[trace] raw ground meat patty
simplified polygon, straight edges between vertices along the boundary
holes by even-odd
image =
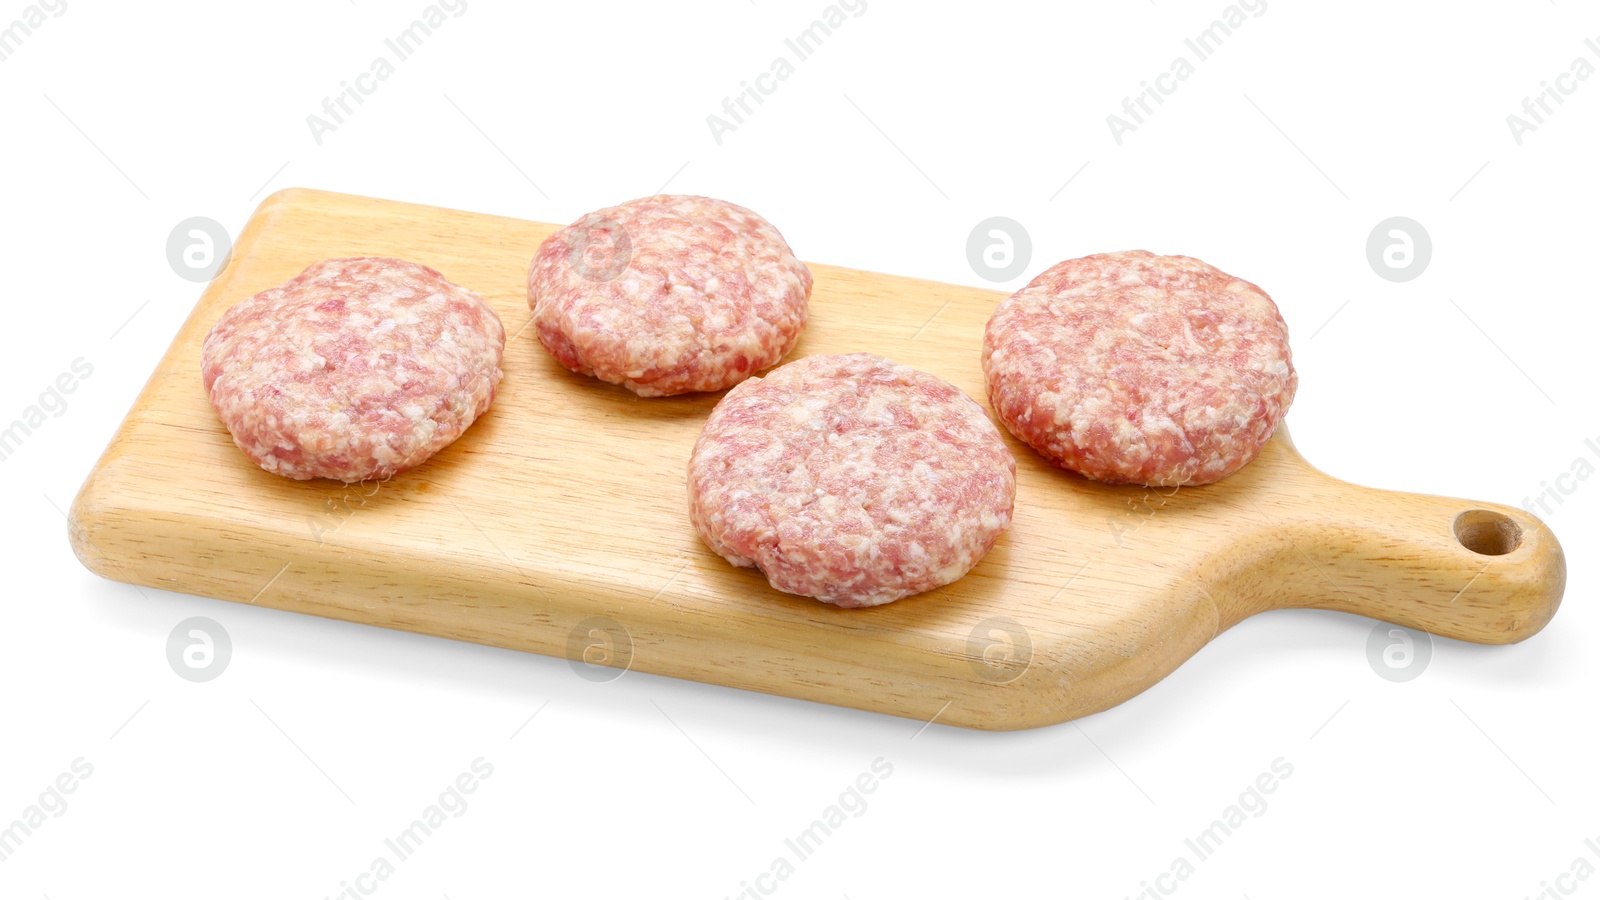
[[[320,261],[284,284],[258,294],[228,309],[206,337],[202,353],[203,384],[215,409],[240,449],[266,470],[295,479],[328,478],[349,482],[385,478],[418,465],[461,435],[490,405],[502,376],[503,326],[494,311],[472,292],[449,282],[431,268],[391,257]]]
[[[757,566],[777,589],[845,607],[875,606],[956,581],[980,560],[1010,524],[1014,501],[1015,461],[997,429],[973,399],[941,379],[871,354],[806,357],[736,386],[713,409],[694,448],[688,471],[691,519],[708,546],[736,566]]]
[[[1285,324],[1272,300],[1255,285],[1222,272],[1195,258],[1134,251],[1093,255],[1056,264],[996,307],[986,329],[982,357],[991,403],[1008,430],[1056,464],[1100,481],[1165,486],[1206,484],[1224,478],[1254,459],[1288,411],[1297,387]]]
[[[793,348],[805,323],[812,278],[806,266],[796,259],[778,231],[760,215],[731,203],[703,197],[666,195],[641,199],[591,213],[543,241],[529,271],[529,300],[540,341],[567,369],[621,385],[645,398],[724,389],[775,363]]]

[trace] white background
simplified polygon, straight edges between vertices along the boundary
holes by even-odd
[[[1300,449],[1321,468],[1359,483],[1522,504],[1600,444],[1593,353],[1600,76],[1586,81],[1518,145],[1505,118],[1600,39],[1600,14],[1578,2],[1293,4],[1270,0],[1119,146],[1105,120],[1225,8],[1223,2],[913,4],[870,0],[719,146],[705,120],[823,10],[824,2],[504,3],[470,0],[319,146],[305,122],[424,8],[424,2],[69,3],[0,63],[5,325],[0,330],[0,420],[9,422],[78,357],[94,366],[69,403],[0,465],[6,585],[0,600],[0,826],[82,757],[94,772],[0,867],[0,896],[334,897],[475,758],[494,765],[467,807],[376,889],[378,897],[637,896],[732,898],[880,756],[894,772],[775,895],[798,898],[1025,895],[1134,897],[1278,757],[1294,767],[1267,804],[1175,890],[1182,897],[1534,897],[1600,839],[1600,778],[1594,765],[1596,481],[1562,481],[1573,490],[1547,518],[1569,552],[1566,604],[1546,631],[1518,646],[1486,647],[1436,639],[1427,671],[1405,684],[1378,677],[1364,649],[1373,621],[1334,613],[1268,613],[1234,628],[1145,695],[1081,722],[1010,735],[972,732],[644,675],[594,685],[557,660],[110,583],[88,574],[71,555],[61,514],[201,290],[169,268],[165,240],[179,220],[207,215],[236,233],[265,194],[288,185],[322,188],[556,222],[669,186],[749,204],[777,224],[803,259],[975,285],[967,232],[987,216],[1011,216],[1031,232],[1035,258],[1011,290],[1056,259],[1134,247],[1198,256],[1268,289],[1289,321],[1302,387],[1289,420]],[[213,617],[233,638],[232,664],[211,683],[181,681],[166,662],[167,633],[189,616]],[[1427,271],[1407,284],[1379,279],[1364,250],[1374,224],[1397,214],[1423,223],[1435,246]],[[1600,899],[1600,877],[1560,886]],[[0,28],[26,6],[4,0]]]

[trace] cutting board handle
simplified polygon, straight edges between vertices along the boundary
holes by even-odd
[[[1302,498],[1273,525],[1279,544],[1266,573],[1278,583],[1263,590],[1258,608],[1321,608],[1348,611],[1451,638],[1490,644],[1513,643],[1537,633],[1554,615],[1565,589],[1566,567],[1562,548],[1550,528],[1528,512],[1497,504],[1360,487],[1323,475],[1311,498]],[[1273,515],[1269,504],[1257,506],[1265,518]]]

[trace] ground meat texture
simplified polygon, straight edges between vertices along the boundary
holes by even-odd
[[[540,247],[529,272],[529,302],[540,342],[568,369],[624,386],[645,398],[724,389],[777,362],[793,348],[804,325],[812,277],[771,224],[752,211],[728,202],[703,197],[662,195],[596,211],[552,235]]]
[[[1224,478],[1254,459],[1287,412],[1297,388],[1285,324],[1272,300],[1259,288],[1193,258],[1133,251],[1093,255],[1056,264],[998,306],[985,329],[982,362],[992,406],[1012,433],[1058,465],[1104,482],[1170,486],[1206,484]]]
[[[294,479],[328,478],[348,482],[387,478],[418,465],[461,435],[489,407],[502,376],[503,327],[496,313],[474,293],[448,281],[432,268],[392,258],[331,259],[313,265],[291,280],[239,303],[226,311],[203,342],[203,382],[211,402],[239,448],[264,469]]]
[[[951,583],[964,575],[984,556],[1010,524],[1015,494],[1015,461],[994,424],[971,398],[941,379],[870,354],[806,357],[734,387],[712,411],[694,448],[688,471],[691,519],[707,546],[737,566],[757,566],[777,590],[808,596],[843,607],[875,606]]]

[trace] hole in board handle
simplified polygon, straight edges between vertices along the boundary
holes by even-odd
[[[1456,517],[1453,528],[1456,537],[1463,546],[1477,554],[1493,556],[1504,555],[1513,551],[1519,546],[1522,534],[1520,526],[1508,516],[1491,510],[1473,509],[1462,513]]]

